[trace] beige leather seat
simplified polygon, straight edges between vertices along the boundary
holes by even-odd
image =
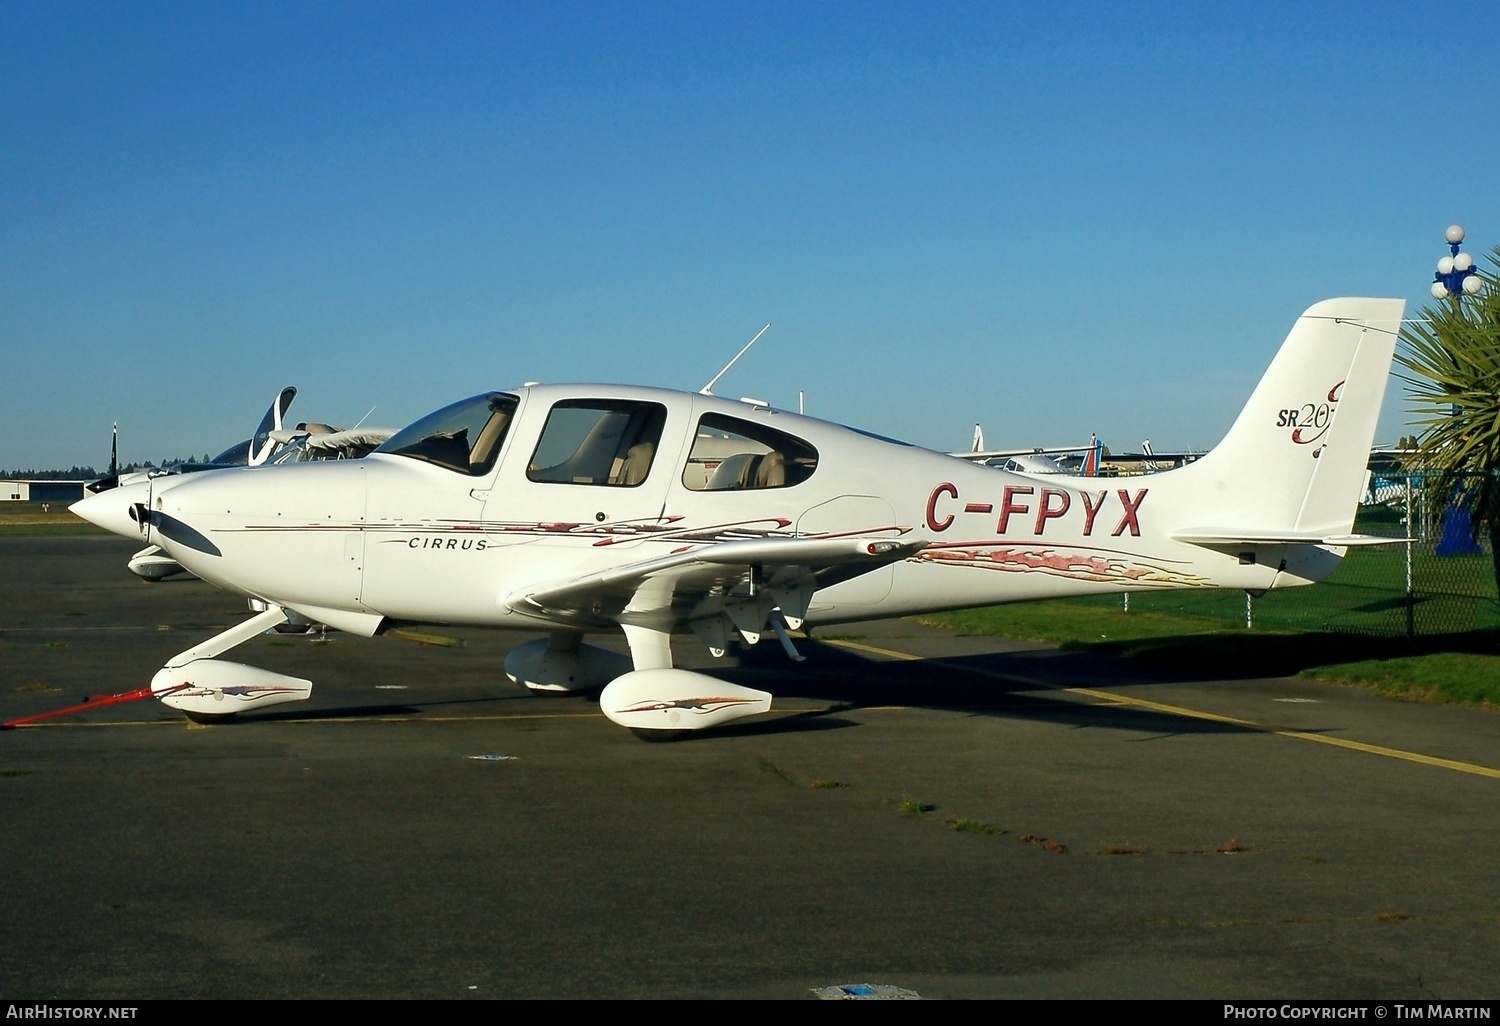
[[[709,476],[703,489],[708,491],[731,490],[745,487],[756,457],[750,453],[737,453],[724,459]]]
[[[613,483],[626,486],[634,486],[644,481],[650,469],[655,449],[654,443],[648,441],[639,443],[630,448]]]
[[[772,488],[781,487],[786,484],[786,465],[784,455],[780,452],[773,450],[764,454],[755,470],[754,488]]]
[[[488,466],[492,461],[499,441],[509,423],[510,413],[505,410],[498,410],[493,413],[482,429],[469,454],[469,461],[471,472],[476,472]]]

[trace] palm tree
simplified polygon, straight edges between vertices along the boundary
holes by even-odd
[[[1406,372],[1399,375],[1408,385],[1417,424],[1422,428],[1416,463],[1428,475],[1428,486],[1469,513],[1476,536],[1482,529],[1488,532],[1497,580],[1500,584],[1500,249],[1499,245],[1489,254],[1490,270],[1479,272],[1484,284],[1478,295],[1441,299],[1424,311],[1424,318],[1402,326],[1399,362]]]

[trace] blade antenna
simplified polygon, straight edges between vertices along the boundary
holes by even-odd
[[[728,371],[759,339],[772,326],[769,321],[736,355],[732,360],[701,389],[699,393],[706,396],[712,396],[712,388]]]

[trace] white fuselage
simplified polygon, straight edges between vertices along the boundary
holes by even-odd
[[[303,612],[337,610],[404,621],[535,628],[537,618],[506,606],[505,597],[529,582],[559,579],[731,538],[848,535],[926,540],[927,548],[905,560],[820,589],[806,613],[809,624],[830,623],[1051,596],[1208,585],[1263,589],[1275,586],[1280,552],[1250,562],[1168,538],[1170,494],[1184,493],[1175,473],[1146,479],[1048,478],[1012,474],[812,419],[707,397],[656,390],[554,386],[524,389],[514,425],[494,469],[478,479],[408,457],[378,453],[363,460],[218,472],[178,484],[159,496],[158,509],[210,539],[214,551],[168,538],[163,542],[191,571],[208,580]],[[550,405],[562,399],[604,396],[662,402],[668,412],[651,472],[636,488],[530,480],[527,471]],[[786,487],[707,492],[686,487],[691,429],[705,409],[768,423],[811,444],[820,453],[816,469],[805,481]]]

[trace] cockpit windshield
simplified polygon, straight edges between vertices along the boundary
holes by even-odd
[[[492,468],[519,401],[517,397],[508,393],[491,392],[460,401],[430,414],[394,435],[378,448],[376,452],[405,456],[426,461],[471,476],[483,475]]]

